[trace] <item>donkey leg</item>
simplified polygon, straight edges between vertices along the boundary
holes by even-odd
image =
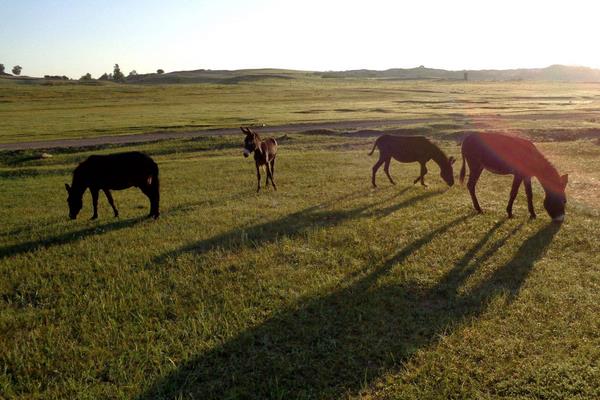
[[[109,190],[107,189],[103,189],[103,191],[109,203],[112,208],[114,213],[114,217],[118,217],[118,211],[116,207],[112,196]]]
[[[380,158],[372,168],[372,183],[373,187],[377,187],[375,180],[376,174],[378,170],[384,162],[383,158],[380,155]]]
[[[260,168],[257,161],[256,165],[257,183],[257,194],[260,190],[260,183],[261,179]]]
[[[98,218],[97,208],[98,204],[99,189],[95,188],[90,188],[91,196],[92,194],[93,215],[90,220],[94,220]]]
[[[531,220],[532,219],[536,219],[536,215],[533,204],[533,198],[531,182],[531,178],[530,177],[524,179],[524,183],[528,204],[528,208],[530,215]]]
[[[273,179],[273,175],[271,169],[269,161],[268,163],[267,161],[266,166],[267,173],[266,186],[268,183],[269,178],[274,189],[275,190],[277,190],[277,188],[275,184]]]
[[[271,175],[271,180],[274,176],[274,170],[275,162],[275,158],[273,158],[270,163]]]
[[[514,201],[517,195],[522,181],[522,177],[515,175],[513,181],[511,190],[509,200],[506,211],[507,211],[508,217],[508,218],[512,218],[513,216],[512,209]]]
[[[426,163],[421,163],[421,174],[419,178],[422,186],[427,187],[427,186],[424,181],[424,177],[427,173],[428,171],[426,167]]]
[[[476,196],[475,191],[476,184],[482,172],[482,168],[480,167],[474,168],[470,165],[470,172],[469,179],[467,185],[468,189],[470,193],[474,208],[478,213],[482,213],[482,210],[479,204]]]
[[[386,175],[391,183],[391,184],[395,185],[395,183],[392,178],[389,172],[389,168],[391,160],[391,158],[389,158],[385,161],[384,170],[384,171]]]

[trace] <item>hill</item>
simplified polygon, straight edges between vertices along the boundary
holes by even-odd
[[[293,79],[300,75],[305,75],[306,73],[299,71],[272,69],[255,69],[233,70],[212,70],[201,69],[190,71],[177,71],[161,74],[152,73],[148,74],[140,74],[126,78],[129,83],[158,83],[162,84],[179,83],[210,83],[233,84],[241,82],[256,81],[267,79]]]
[[[216,70],[210,70],[202,69],[190,71],[178,71],[162,74],[142,74],[127,78],[128,83],[216,83],[230,84],[268,79],[292,79],[309,75],[325,78],[348,78],[394,80],[464,80],[466,72],[468,80],[475,81],[554,81],[577,82],[600,82],[600,70],[587,67],[557,65],[553,65],[545,68],[496,70],[465,70],[457,71],[429,68],[423,66],[405,69],[397,68],[380,71],[367,69],[340,71],[316,71],[312,72],[277,69]]]
[[[600,82],[600,70],[587,67],[573,66],[553,65],[545,68],[525,69],[491,70],[472,70],[456,71],[427,68],[423,66],[409,69],[389,69],[384,71],[366,70],[332,71],[319,74],[325,78],[369,78],[395,80],[426,79],[442,80],[464,80],[464,74],[467,74],[468,80],[481,81],[512,81],[516,80],[533,81],[556,81],[579,82]]]
[[[126,78],[126,83],[143,84],[189,84],[200,83],[233,84],[244,82],[252,82],[270,79],[287,80],[305,77],[310,77],[345,79],[400,80],[464,80],[466,73],[468,81],[543,81],[566,82],[600,82],[600,70],[581,66],[553,65],[545,68],[494,70],[450,70],[430,68],[422,66],[414,68],[396,68],[385,70],[373,70],[365,69],[338,71],[305,71],[267,68],[263,69],[220,70],[201,69],[188,71],[175,71],[161,74],[153,73],[133,75]],[[32,81],[45,79],[5,74],[1,74],[0,78]]]

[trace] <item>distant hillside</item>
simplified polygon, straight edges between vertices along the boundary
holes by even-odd
[[[145,84],[209,83],[222,84],[236,84],[242,82],[251,82],[272,79],[287,80],[305,77],[311,77],[349,79],[406,80],[464,80],[466,72],[468,81],[553,81],[576,82],[600,82],[600,70],[587,67],[554,65],[544,68],[528,69],[490,70],[475,70],[455,71],[440,69],[427,68],[423,66],[405,69],[395,68],[382,71],[362,69],[358,70],[316,72],[278,69],[209,70],[203,69],[188,71],[177,71],[160,74],[154,73],[134,75],[126,78],[126,83]],[[9,79],[21,81],[31,81],[48,82],[43,78],[36,78],[3,74],[0,79]],[[79,82],[88,84],[101,81],[89,81]],[[71,83],[78,82],[70,79]]]
[[[454,71],[427,68],[422,66],[410,69],[391,69],[383,71],[365,70],[337,71],[317,73],[324,78],[368,78],[394,80],[427,79],[463,80],[466,72],[468,80],[479,81],[499,81],[513,80],[536,81],[557,81],[580,82],[600,82],[600,70],[584,67],[553,65],[545,68],[531,69],[489,70],[476,70]]]
[[[545,68],[531,69],[487,70],[477,70],[455,71],[422,67],[406,69],[395,68],[382,71],[361,69],[357,70],[321,72],[312,72],[276,69],[220,70],[209,70],[179,71],[162,74],[143,74],[128,78],[127,82],[138,83],[212,83],[233,84],[248,81],[255,81],[267,79],[292,79],[302,76],[310,75],[325,78],[351,78],[393,80],[420,80],[424,79],[437,80],[463,80],[465,72],[469,81],[507,81],[511,80],[538,81],[595,82],[600,82],[600,70],[584,67],[554,65]]]
[[[190,71],[177,71],[168,73],[160,74],[153,73],[149,74],[140,74],[127,78],[127,82],[136,83],[209,83],[232,84],[241,82],[256,81],[267,79],[293,79],[300,75],[305,75],[305,72],[288,70],[271,69],[223,70],[207,70],[201,69]]]

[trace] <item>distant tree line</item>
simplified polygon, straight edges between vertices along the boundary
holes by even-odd
[[[19,65],[15,65],[12,69],[12,73],[15,75],[20,75],[22,70],[22,67]],[[0,74],[7,74],[6,71],[4,64],[1,64],[0,62]]]
[[[70,80],[70,78],[66,76],[62,75],[64,76],[53,75],[55,76],[48,75],[44,75],[44,79],[51,80]]]
[[[126,78],[124,74],[121,70],[119,64],[115,64],[112,73],[104,73],[97,79],[100,80],[107,81],[124,82],[128,79],[132,78],[138,75],[137,71],[135,70],[130,71]],[[52,75],[44,75],[44,78],[50,80],[70,80],[70,78],[66,76]],[[22,71],[22,67],[19,65],[15,65],[11,70],[14,75],[19,76]],[[79,78],[80,81],[89,81],[94,79],[90,73],[86,73]],[[0,74],[7,75],[5,65],[0,63]],[[164,74],[164,69],[157,69],[155,74]]]
[[[125,74],[121,71],[119,64],[115,64],[113,68],[113,73],[104,73],[97,79],[100,80],[107,81],[124,82],[128,80],[137,76],[138,74],[136,70],[131,70],[127,76],[123,75]],[[91,79],[89,73],[84,76],[88,78],[81,77],[80,80]],[[156,74],[163,74],[165,70],[161,69],[157,69]]]

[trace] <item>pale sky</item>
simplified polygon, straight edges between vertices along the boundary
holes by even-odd
[[[423,65],[428,67],[458,70],[544,67],[553,64],[580,65],[600,68],[600,1],[459,0],[440,1],[426,0],[397,1],[305,0],[300,1],[250,0],[160,0],[129,1],[45,0],[0,0],[0,61],[9,70],[16,64],[23,66],[23,76],[66,75],[75,79],[89,71],[95,78],[118,62],[125,74],[134,69],[139,73],[153,72],[159,67],[166,71],[199,69],[284,68],[304,70],[328,70],[408,68]]]

